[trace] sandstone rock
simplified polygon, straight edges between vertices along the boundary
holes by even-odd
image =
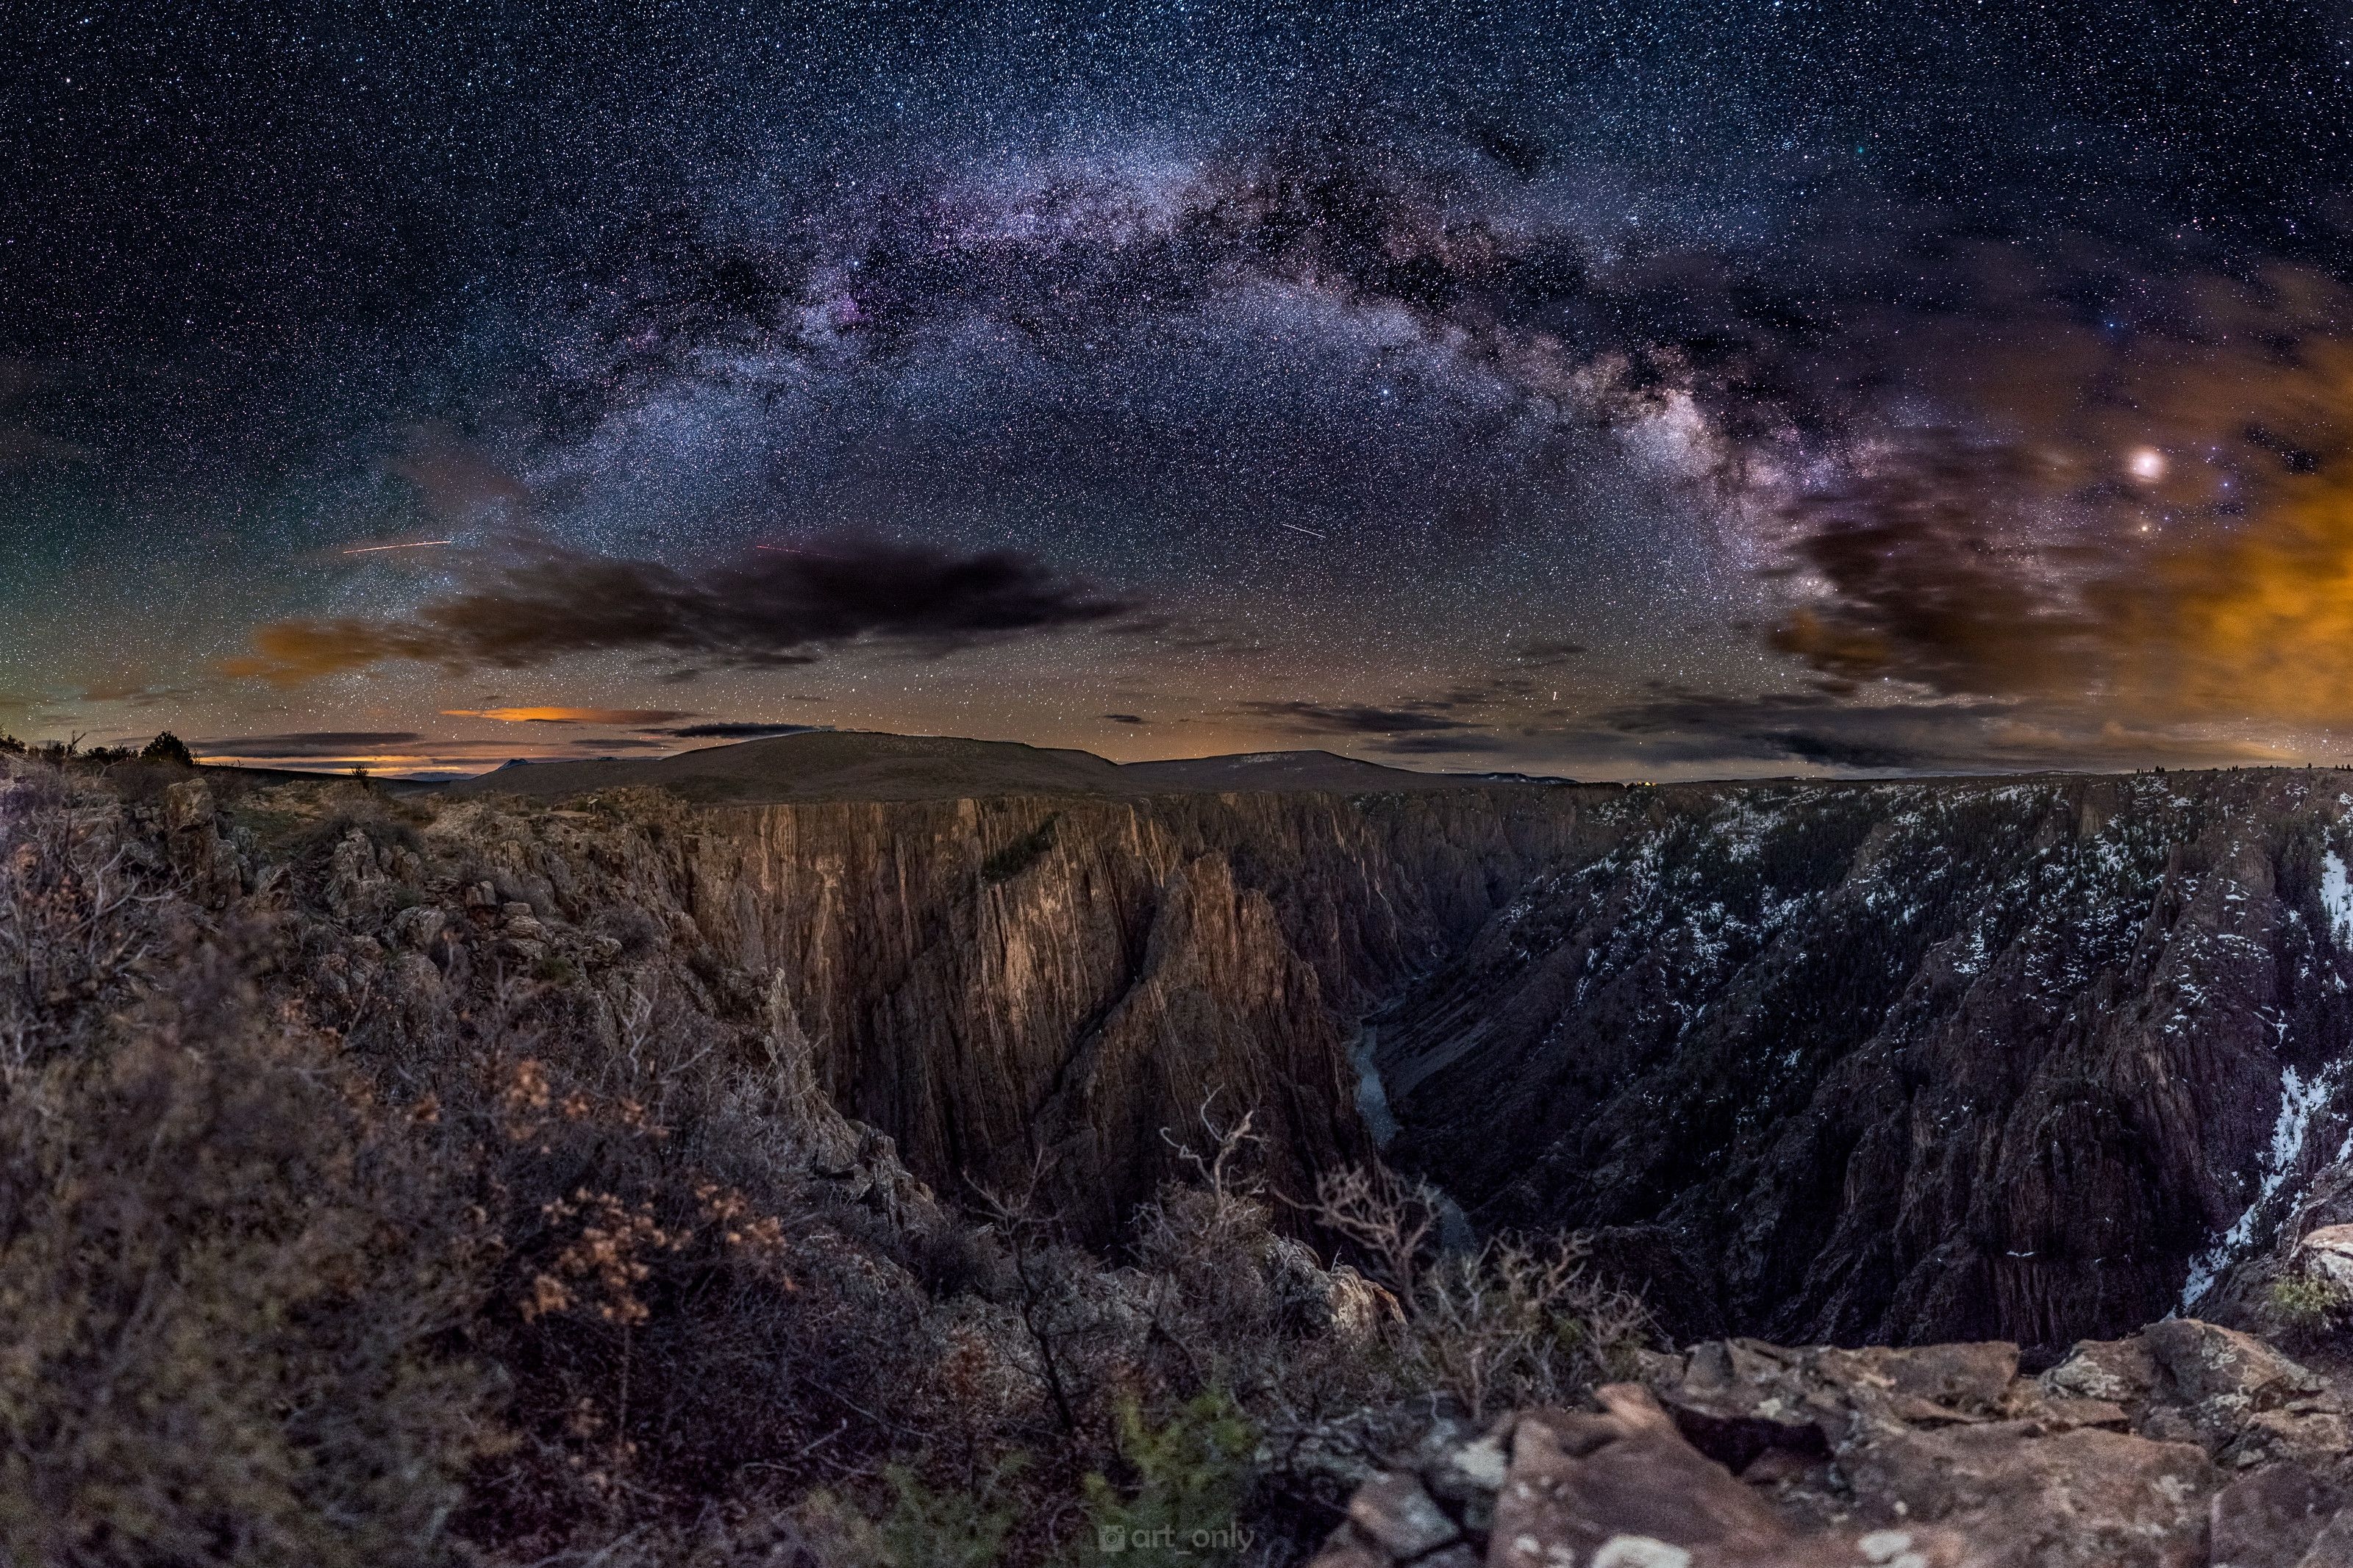
[[[401,955],[393,964],[390,972],[395,994],[417,1003],[438,1004],[442,997],[444,986],[441,973],[429,959],[418,953],[409,952]]]
[[[183,833],[211,826],[216,817],[216,803],[206,784],[202,780],[190,780],[170,785],[164,793],[164,824],[170,833]]]
[[[235,898],[242,890],[243,872],[240,858],[233,842],[216,834],[190,834],[185,841],[193,849],[185,861],[200,899],[218,905]]]
[[[383,919],[392,907],[396,884],[382,872],[375,847],[364,831],[355,826],[337,843],[330,858],[325,891],[327,909],[341,920],[363,923]]]
[[[2219,1485],[2219,1473],[2202,1448],[2091,1428],[2039,1436],[2030,1423],[2007,1423],[1934,1431],[1893,1431],[1841,1453],[1841,1462],[1856,1491],[1903,1517],[1946,1525],[1968,1541],[1970,1568],[2200,1568],[2205,1498]]]
[[[186,880],[198,900],[217,907],[238,896],[243,887],[243,867],[235,844],[217,831],[217,808],[207,786],[200,780],[188,780],[166,788],[163,819],[168,834],[164,858]]]
[[[1483,1542],[1486,1563],[1508,1568],[1538,1568],[1609,1563],[1623,1568],[1958,1568],[1963,1543],[1948,1531],[1926,1527],[1879,1531],[1807,1528],[1778,1512],[1761,1495],[1692,1448],[1649,1392],[1630,1384],[1599,1390],[1599,1413],[1549,1410],[1525,1412],[1425,1469],[1449,1482],[1427,1488],[1414,1475],[1392,1474],[1363,1490],[1316,1567],[1430,1561],[1436,1548],[1469,1554]],[[1492,1522],[1472,1523],[1473,1509],[1446,1500],[1467,1492],[1492,1505]]]
[[[1414,1477],[1392,1473],[1359,1489],[1347,1507],[1348,1522],[1392,1558],[1413,1560],[1460,1539],[1461,1529],[1442,1512]]]
[[[2353,1225],[2333,1225],[2316,1229],[2304,1237],[2295,1244],[2291,1265],[2306,1279],[2353,1289]]]
[[[2315,1557],[2353,1485],[2343,1421],[2320,1378],[2260,1340],[2194,1320],[2169,1320],[2121,1341],[2085,1342],[2041,1377],[2019,1376],[2017,1347],[1999,1342],[1912,1347],[1787,1348],[1752,1340],[1713,1342],[1644,1362],[1651,1389],[1600,1389],[1598,1412],[1525,1411],[1471,1442],[1456,1436],[1418,1455],[1406,1474],[1490,1563],[1589,1566],[1609,1552],[1626,1562],[1683,1562],[1691,1568],[1885,1564],[1918,1568],[2353,1568],[2353,1558]],[[1372,1550],[1373,1538],[1350,1527],[1335,1549]]]
[[[1752,1341],[1728,1341],[1695,1346],[1678,1373],[1652,1379],[1652,1384],[1682,1430],[1705,1452],[1742,1472],[1767,1449],[1810,1457],[1826,1455],[1853,1436],[1859,1422],[1895,1422],[1929,1426],[1968,1423],[2012,1413],[2021,1396],[2017,1384],[2018,1347],[2001,1342],[1903,1348],[1784,1350]]]
[[[2151,1324],[2141,1335],[2158,1365],[2164,1369],[2185,1401],[2198,1405],[2221,1401],[2250,1412],[2279,1408],[2293,1398],[2320,1394],[2326,1386],[2316,1374],[2253,1336],[2200,1320],[2175,1318]]]
[[[391,928],[395,940],[404,947],[417,952],[427,952],[442,933],[447,919],[444,910],[429,905],[417,905],[398,911],[393,918]]]
[[[1276,1237],[1263,1264],[1271,1288],[1296,1319],[1349,1342],[1362,1342],[1384,1323],[1401,1320],[1403,1311],[1393,1293],[1367,1279],[1345,1262],[1325,1268],[1314,1251],[1293,1238]]]
[[[2346,1563],[2353,1563],[2353,1506],[2340,1510],[2315,1541],[2303,1558],[2297,1562],[2295,1568],[2343,1568]]]
[[[2209,1560],[2211,1568],[2297,1568],[2337,1511],[2338,1489],[2325,1485],[2298,1465],[2279,1464],[2238,1480],[2217,1492],[2210,1502]]]
[[[1385,1323],[1401,1321],[1404,1311],[1395,1294],[1368,1279],[1347,1264],[1339,1264],[1327,1273],[1328,1288],[1325,1302],[1331,1331],[1347,1339],[1363,1341]]]
[[[2128,1405],[2145,1399],[2155,1385],[2158,1371],[2154,1353],[2145,1342],[2137,1336],[2123,1341],[2084,1341],[2073,1347],[2066,1358],[2042,1376],[2042,1386],[2056,1394]]]

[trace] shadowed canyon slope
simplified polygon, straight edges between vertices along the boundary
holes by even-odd
[[[844,1109],[896,1137],[911,1166],[946,1193],[1018,1184],[1047,1152],[1059,1194],[1102,1237],[1176,1164],[1169,1139],[1213,1089],[1223,1116],[1255,1110],[1284,1191],[1370,1150],[1348,1056],[1366,1022],[1398,1121],[1389,1158],[1438,1181],[1486,1227],[1591,1226],[1683,1332],[1752,1331],[1795,1342],[2004,1337],[2041,1345],[2135,1327],[2194,1296],[2225,1303],[2278,1232],[2343,1218],[2331,1173],[2348,1151],[2348,779],[2327,772],[1641,788],[1485,784],[1384,793],[991,794],[985,767],[972,798],[688,805],[632,791],[562,811],[487,797],[441,805],[428,836],[466,839],[539,911],[581,921],[617,903],[653,913],[700,984],[748,1016],[773,988],[807,1031],[820,1079]]]
[[[2130,1328],[2216,1289],[2298,1208],[2297,1226],[2320,1224],[2348,1149],[2346,1086],[2353,917],[2345,866],[2347,779],[2333,772],[2234,772],[2102,779],[1634,793],[1599,812],[1623,830],[1605,854],[1540,876],[1460,957],[1415,984],[1378,1026],[1390,1093],[1407,1128],[1398,1155],[1443,1179],[1482,1223],[1629,1227],[1610,1239],[1675,1283],[1665,1304],[1685,1319],[1804,1342],[2009,1338],[2037,1345]]]

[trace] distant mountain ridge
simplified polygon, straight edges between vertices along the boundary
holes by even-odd
[[[1439,790],[1494,784],[1497,776],[1433,773],[1390,767],[1316,750],[1261,752],[1120,764],[1084,751],[1035,747],[1017,742],[849,731],[808,731],[653,758],[512,763],[470,780],[435,786],[453,795],[505,794],[548,799],[623,786],[665,787],[701,803],[976,798],[1020,795],[1142,795],[1305,791],[1349,793]],[[1513,777],[1510,782],[1542,784],[1570,782]]]

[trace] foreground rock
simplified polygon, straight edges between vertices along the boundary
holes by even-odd
[[[1671,1568],[2340,1568],[2353,1563],[2353,1449],[2343,1400],[2317,1375],[2255,1338],[2194,1320],[2167,1320],[2125,1340],[2084,1342],[2041,1376],[2021,1376],[2012,1343],[1795,1351],[1737,1339],[1652,1359],[1643,1382],[1602,1388],[1597,1411],[1535,1410],[1507,1417],[1472,1442],[1441,1441],[1359,1491],[1317,1567]]]

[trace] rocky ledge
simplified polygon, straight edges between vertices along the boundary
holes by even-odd
[[[1441,1427],[1404,1464],[1361,1488],[1315,1568],[2346,1568],[2353,1563],[2353,1453],[2343,1397],[2320,1375],[2255,1338],[2199,1321],[2172,1319],[2122,1340],[2084,1342],[2040,1375],[2021,1375],[2018,1346],[1995,1342],[1901,1349],[1785,1349],[1749,1340],[1719,1341],[1646,1362],[1641,1380],[1600,1388],[1594,1411],[1532,1410],[1507,1416],[1482,1434]]]

